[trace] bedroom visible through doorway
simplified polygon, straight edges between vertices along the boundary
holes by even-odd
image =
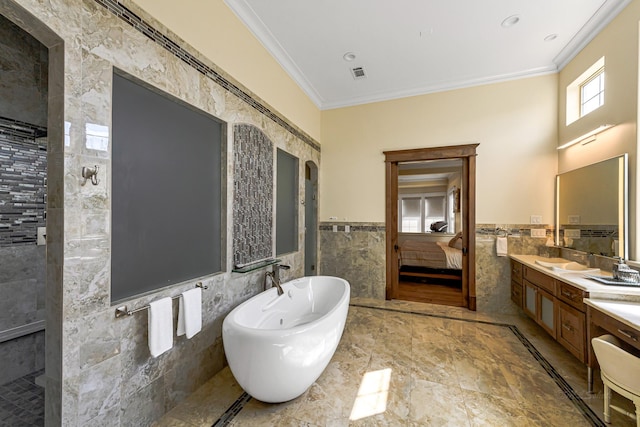
[[[475,145],[456,146],[385,152],[387,169],[387,218],[386,223],[387,245],[387,298],[467,307],[475,310],[475,263],[469,261],[474,259],[475,211],[475,174]]]

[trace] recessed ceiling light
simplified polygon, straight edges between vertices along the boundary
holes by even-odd
[[[554,33],[555,34],[550,34],[545,37],[544,40],[545,41],[547,42],[555,40],[558,36],[558,35]]]
[[[505,28],[511,27],[519,22],[520,18],[518,15],[513,15],[506,18],[502,21],[501,26]]]
[[[343,59],[346,61],[352,61],[357,58],[356,57],[355,53],[351,52],[348,52],[343,55]]]

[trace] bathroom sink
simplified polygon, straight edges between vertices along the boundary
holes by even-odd
[[[553,271],[558,273],[571,272],[585,272],[592,273],[601,271],[597,268],[590,268],[576,262],[570,262],[565,264],[557,266],[553,266],[552,269]]]
[[[547,268],[560,267],[569,263],[568,261],[562,260],[556,262],[544,261],[537,259],[536,258],[535,263]]]
[[[593,273],[601,271],[597,268],[590,268],[576,262],[561,261],[557,262],[551,262],[539,260],[534,261],[540,265],[544,267],[548,268],[554,272],[559,273],[574,273],[578,272],[583,273]]]

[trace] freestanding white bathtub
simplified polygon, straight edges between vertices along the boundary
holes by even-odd
[[[324,371],[335,351],[343,333],[350,299],[350,285],[345,279],[327,276],[312,276],[293,280],[282,285],[285,294],[278,296],[274,287],[249,299],[230,312],[223,322],[223,340],[224,348],[231,371],[241,387],[253,397],[261,401],[271,403],[283,402],[296,398],[306,391]]]

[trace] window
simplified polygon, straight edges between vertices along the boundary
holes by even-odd
[[[585,82],[580,86],[580,96],[581,116],[583,116],[598,108],[604,104],[604,68],[601,68]]]
[[[566,124],[567,126],[604,105],[605,71],[605,58],[602,57],[587,69],[570,84],[566,87]]]
[[[447,203],[447,198],[445,193],[430,193],[429,194],[407,195],[401,196],[399,202],[399,214],[400,220],[399,222],[400,232],[411,233],[418,233],[431,232],[431,224],[440,221],[446,221]],[[442,231],[448,231],[447,229]]]

